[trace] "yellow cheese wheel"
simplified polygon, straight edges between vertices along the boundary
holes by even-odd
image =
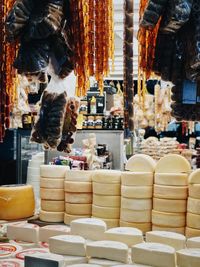
[[[15,220],[30,217],[34,214],[35,207],[34,194],[33,189],[31,185],[3,185],[5,186],[0,186],[0,219],[3,220]]]
[[[46,178],[64,178],[67,170],[69,170],[69,167],[68,166],[52,165],[41,165],[40,168],[40,176]]]
[[[128,222],[121,220],[120,221],[120,227],[130,227],[137,228],[143,232],[143,233],[147,233],[145,232],[151,231],[152,228],[151,223],[140,223],[132,222]]]
[[[41,221],[48,222],[55,222],[59,223],[64,221],[64,212],[53,212],[40,210],[40,212],[39,217]]]
[[[153,184],[153,180],[154,176],[153,173],[149,172],[130,172],[126,171],[121,173],[121,181],[122,185],[129,186],[152,186]]]
[[[65,211],[67,214],[76,215],[88,215],[92,213],[92,204],[79,204],[65,203]]]
[[[152,208],[152,199],[136,199],[126,198],[122,197],[121,200],[121,209],[126,209],[138,211],[141,210],[151,210]]]
[[[92,183],[90,182],[79,182],[65,181],[64,186],[64,188],[65,192],[78,193],[91,193],[92,191]]]
[[[128,198],[143,199],[148,199],[152,198],[153,191],[153,187],[151,186],[123,186],[122,184],[121,189],[121,196]]]
[[[155,184],[161,185],[178,186],[187,186],[188,184],[188,174],[184,173],[156,173],[155,176]]]
[[[179,213],[186,212],[187,210],[187,200],[166,199],[154,198],[153,199],[153,209],[157,211],[167,212],[174,213],[172,212]]]
[[[190,198],[189,196],[187,206],[187,211],[191,213],[199,214],[200,216],[200,199]]]
[[[121,192],[121,185],[119,184],[110,184],[109,182],[109,184],[93,182],[93,193],[96,194],[103,195],[120,196]]]
[[[66,225],[70,225],[70,223],[74,220],[80,219],[83,218],[89,218],[92,216],[88,215],[72,215],[65,213],[64,216],[64,222]]]
[[[151,222],[151,210],[139,211],[130,210],[126,209],[121,209],[120,220],[128,222],[135,222],[142,223]]]
[[[200,169],[198,169],[194,171],[190,174],[189,179],[189,183],[192,184],[200,184]]]
[[[41,209],[45,211],[61,212],[64,212],[65,208],[65,203],[64,201],[60,201],[46,200],[41,200]]]
[[[65,202],[66,202],[74,204],[91,204],[92,202],[92,194],[90,193],[65,193]]]
[[[152,211],[152,224],[161,226],[174,227],[178,228],[180,227],[184,227],[186,223],[186,218],[185,213],[174,213],[160,212],[153,210]]]
[[[109,184],[117,184],[121,183],[121,173],[120,171],[112,170],[98,170],[94,172],[92,177],[92,181],[94,182],[106,184],[108,183]]]
[[[120,207],[121,197],[119,196],[109,196],[93,194],[93,204],[98,206],[107,207]]]
[[[63,189],[64,187],[64,179],[60,179],[48,178],[42,178],[41,176],[40,181],[40,187],[43,188],[58,189]]]
[[[193,198],[200,199],[200,184],[189,184],[189,196]]]
[[[149,172],[153,173],[155,170],[156,163],[153,159],[153,158],[147,155],[141,154],[137,154],[133,156],[127,161],[125,168],[126,170],[134,172]]]
[[[106,223],[107,227],[107,229],[114,228],[119,226],[119,220],[117,219],[112,219],[104,218],[100,218],[93,216],[91,217],[93,218],[97,218],[102,220]]]
[[[107,207],[103,207],[94,205],[92,205],[92,216],[99,218],[115,219],[119,219],[120,215],[120,208]]]
[[[183,234],[184,236],[185,232],[185,227],[167,227],[155,225],[153,223],[152,228],[152,230],[155,231],[166,231],[173,232],[181,234]]]
[[[183,199],[181,200],[187,199],[188,193],[188,187],[186,186],[172,186],[156,185],[155,183],[154,187],[154,191],[153,196],[157,198],[166,199]]]
[[[48,200],[64,200],[65,198],[64,189],[56,189],[44,188],[40,188],[40,195],[41,199]]]
[[[197,229],[191,228],[187,226],[185,230],[185,234],[187,238],[194,237],[199,237],[200,235],[200,229]]]
[[[188,212],[187,215],[187,226],[191,228],[198,229],[200,230],[200,215],[198,214],[196,214]]]
[[[65,179],[66,181],[83,182],[91,182],[92,180],[92,176],[94,172],[95,171],[91,171],[77,170],[67,170],[65,175]]]

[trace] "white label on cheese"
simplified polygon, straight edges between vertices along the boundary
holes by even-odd
[[[155,170],[156,162],[150,156],[142,154],[138,154],[133,156],[127,161],[125,168],[126,170],[134,172],[149,172],[153,173]]]
[[[177,251],[177,265],[181,267],[190,267],[188,266],[195,267],[199,267],[200,265],[200,249],[185,249]]]
[[[121,175],[121,181],[122,185],[129,186],[152,186],[153,184],[153,180],[154,176],[153,173],[149,172],[122,172]]]

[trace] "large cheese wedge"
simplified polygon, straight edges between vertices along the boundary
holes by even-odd
[[[65,210],[65,201],[60,200],[62,201],[46,200],[41,200],[41,209],[45,211],[61,212]]]
[[[136,211],[125,209],[121,209],[120,219],[127,222],[139,222],[137,223],[151,222],[151,210],[140,211]]]
[[[175,259],[175,250],[174,248],[170,246],[157,243],[142,243],[136,245],[132,247],[132,261],[139,264],[143,264],[155,266],[160,267],[174,267],[176,266]]]
[[[138,154],[133,156],[127,161],[125,168],[126,170],[134,172],[149,172],[153,173],[155,170],[156,162],[150,156],[142,154]]]
[[[69,167],[68,166],[52,165],[41,165],[40,168],[40,176],[46,178],[64,178],[67,170],[69,170]]]
[[[172,154],[170,154],[163,157],[158,161],[155,169],[155,173],[188,173],[191,171],[191,167],[189,161],[185,158],[183,156]]]
[[[14,240],[18,240],[22,241],[29,242],[37,243],[39,240],[39,226],[35,224],[26,223],[22,222],[16,222],[18,223],[8,224],[7,227],[7,235],[8,239]]]
[[[111,184],[117,184],[121,183],[121,173],[120,171],[112,170],[98,170],[94,172],[92,177],[92,181],[94,182],[106,184],[108,183]]]
[[[160,243],[163,244],[171,246],[177,250],[184,249],[186,245],[186,239],[184,235],[172,232],[166,231],[152,231],[146,233],[146,242]]]
[[[121,195],[124,197],[128,198],[132,198],[147,199],[152,198],[153,192],[153,187],[151,186],[121,186]]]
[[[21,246],[8,243],[0,243],[0,259],[5,259],[15,257],[15,254],[21,251],[22,251],[22,247]]]
[[[77,204],[65,203],[65,209],[66,213],[74,215],[88,215],[92,213],[92,204]]]
[[[94,205],[92,205],[92,216],[102,218],[115,219],[119,219],[120,215],[120,210],[119,208],[107,207],[102,207]]]
[[[121,199],[121,197],[119,196],[108,196],[93,194],[93,204],[98,206],[107,207],[120,207]]]
[[[187,238],[200,236],[200,229],[196,229],[188,227],[186,227],[185,232],[185,234]]]
[[[64,212],[53,212],[40,210],[40,212],[39,217],[41,221],[48,222],[63,222],[64,220]]]
[[[156,225],[164,226],[175,227],[184,227],[186,222],[185,213],[174,213],[160,212],[153,210],[152,211],[152,223]]]
[[[92,202],[92,194],[90,193],[65,193],[65,202],[66,202],[74,204],[91,204]]]
[[[189,184],[189,196],[192,198],[200,199],[200,184]]]
[[[40,227],[39,232],[39,239],[41,242],[45,242],[47,243],[49,242],[49,238],[53,236],[64,235],[66,235],[70,233],[70,228],[68,226],[60,225],[47,225],[49,226]]]
[[[46,188],[42,188],[41,187],[40,192],[41,199],[48,200],[64,200],[65,198],[64,189],[54,189]]]
[[[78,235],[82,236],[87,239],[92,240],[101,240],[106,230],[107,229],[106,224],[103,220],[99,219],[91,218],[87,218],[83,219],[80,219],[72,221],[70,225],[71,227],[71,233],[74,235]]]
[[[186,173],[156,173],[155,176],[155,184],[161,185],[178,186],[187,186],[188,184],[188,174]]]
[[[170,199],[187,199],[188,193],[188,187],[186,186],[170,186],[156,185],[155,183],[154,187],[154,191],[153,196],[157,198]]]
[[[64,179],[60,179],[48,178],[40,178],[40,187],[43,188],[58,189],[63,189],[64,187]]]
[[[152,208],[152,200],[150,199],[136,199],[126,198],[122,197],[121,200],[121,209],[126,209],[138,211],[136,210],[151,210]]]
[[[174,227],[164,226],[154,225],[153,223],[152,228],[152,230],[155,231],[165,231],[172,232],[184,235],[185,233],[185,227]]]
[[[88,261],[88,262],[90,265],[93,264],[103,267],[110,266],[115,266],[121,264],[121,262],[108,260],[104,259],[94,258],[90,258]]]
[[[92,191],[92,183],[90,182],[79,182],[65,181],[64,186],[64,188],[65,192],[78,193],[91,193]]]
[[[86,264],[88,261],[87,257],[77,256],[65,255],[64,258],[64,266],[67,266],[77,264]]]
[[[66,181],[83,182],[91,182],[92,180],[92,176],[94,172],[95,171],[91,171],[77,170],[67,170],[65,175],[65,179]]]
[[[56,254],[66,255],[77,256],[86,256],[85,245],[85,240],[83,237],[74,235],[61,235],[57,236],[51,237],[49,239],[49,251]]]
[[[196,237],[195,237],[187,239],[187,248],[200,248],[200,236]]]
[[[0,267],[24,267],[24,262],[20,260],[16,259],[13,259],[12,258],[8,259],[0,260]]]
[[[36,266],[48,266],[59,267],[63,267],[64,265],[64,257],[60,255],[57,255],[49,253],[44,254],[40,253],[36,253],[38,254],[29,255],[25,256],[25,266],[33,267]]]
[[[191,213],[199,214],[200,216],[200,199],[190,198],[189,196],[187,206],[187,211]]]
[[[123,227],[116,227],[118,228],[113,228],[106,231],[104,236],[105,240],[118,241],[127,244],[127,246],[131,247],[131,246],[136,244],[141,243],[145,240],[143,240],[143,235],[142,231],[138,230],[137,228]]]
[[[120,227],[131,227],[136,228],[140,230],[144,233],[146,233],[146,232],[151,230],[151,223],[140,223],[132,222],[128,222],[121,220],[120,221]]]
[[[177,251],[177,263],[178,267],[190,267],[188,266],[195,267],[199,267],[200,265],[200,249],[194,249],[190,248],[192,249],[185,249]]]
[[[200,184],[200,169],[198,169],[194,171],[190,174],[189,179],[189,183],[192,184]]]
[[[129,186],[152,186],[153,184],[153,180],[154,176],[153,173],[149,172],[122,172],[121,175],[121,181],[122,185]]]
[[[103,195],[120,196],[121,194],[121,188],[120,184],[109,184],[93,182],[93,192],[94,194]]]
[[[186,212],[187,208],[187,201],[186,199],[184,200],[169,199],[153,198],[153,209],[157,211],[167,212],[174,213],[172,212],[179,213]]]
[[[106,223],[107,229],[114,228],[119,226],[119,219],[112,219],[104,218],[100,218],[93,216],[92,217],[92,218],[96,218],[101,219]]]
[[[94,258],[100,258],[117,261],[127,263],[128,261],[128,247],[127,245],[120,242],[114,241],[97,241],[89,243],[86,246],[86,250],[87,256]]]
[[[74,220],[80,219],[83,218],[89,218],[90,217],[90,213],[89,215],[73,215],[65,213],[64,216],[64,223],[68,225],[70,225],[70,223]]]
[[[200,231],[200,215],[198,214],[196,214],[188,212],[187,215],[187,226],[192,228],[199,229]]]
[[[3,220],[16,220],[25,218],[33,216],[35,208],[35,204],[33,188],[31,185],[3,185],[5,186],[0,186],[0,219]]]

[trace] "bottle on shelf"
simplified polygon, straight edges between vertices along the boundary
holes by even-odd
[[[96,105],[96,100],[95,96],[92,96],[92,98],[90,102],[90,113],[92,114],[96,114],[97,110]]]

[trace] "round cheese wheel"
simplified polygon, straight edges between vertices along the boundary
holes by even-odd
[[[165,199],[157,198],[153,198],[153,209],[157,211],[167,212],[174,213],[172,212],[179,213],[186,212],[187,210],[187,200]]]
[[[69,170],[69,167],[68,166],[52,165],[41,165],[40,168],[40,176],[46,178],[64,178],[67,170]]]
[[[65,175],[65,179],[66,181],[83,182],[91,182],[92,180],[92,176],[94,172],[95,171],[91,171],[77,170],[67,170]]]
[[[123,186],[122,184],[121,189],[121,196],[128,198],[132,198],[138,199],[136,198],[143,199],[148,199],[152,198],[153,190],[152,186]]]
[[[4,260],[0,260],[0,267],[24,267],[24,262],[20,260],[16,259],[6,259]]]
[[[176,186],[187,186],[188,184],[188,174],[184,173],[156,173],[155,176],[155,184],[161,185]]]
[[[187,215],[187,226],[191,228],[198,229],[200,229],[200,215],[198,214],[196,214],[188,212]]]
[[[121,181],[122,185],[129,186],[152,186],[153,184],[153,180],[154,176],[153,173],[149,172],[122,172],[121,175]]]
[[[200,169],[198,169],[194,171],[190,174],[189,179],[189,183],[192,184],[200,184]]]
[[[151,229],[151,223],[140,223],[132,222],[128,222],[121,220],[120,221],[120,227],[131,227],[136,228],[140,230],[144,233],[149,232],[147,231],[151,231],[152,227]]]
[[[153,158],[147,155],[142,154],[139,154],[135,155],[130,158],[129,159],[126,164],[125,169],[129,171],[136,172],[149,172],[153,173],[155,170],[156,163],[153,159]]]
[[[118,208],[108,207],[104,207],[93,205],[92,206],[92,216],[99,218],[115,219],[119,219],[120,215],[120,209]]]
[[[17,245],[8,243],[0,243],[0,259],[10,258],[15,256],[15,254],[23,250],[22,246]]]
[[[189,184],[189,196],[192,198],[200,199],[200,184]]]
[[[188,193],[188,187],[186,186],[168,186],[158,185],[154,185],[154,192],[153,196],[157,198],[166,199],[183,199],[181,200],[187,199]]]
[[[200,248],[200,236],[196,237],[188,238],[187,240],[187,248]]]
[[[92,204],[79,204],[65,203],[65,212],[72,215],[88,215],[90,214],[91,216],[92,210]]]
[[[155,225],[171,227],[184,227],[186,222],[185,213],[174,213],[160,212],[153,210],[152,211],[152,223]]]
[[[120,184],[109,184],[93,182],[93,193],[96,194],[103,195],[120,196],[121,192],[121,188]]]
[[[200,199],[190,198],[189,196],[187,206],[187,211],[191,213],[199,214],[200,216]]]
[[[177,261],[177,266],[186,267],[190,266],[193,267],[199,267],[200,261],[200,249],[196,248],[190,249],[184,249],[177,251],[176,255]]]
[[[64,212],[55,212],[45,211],[41,210],[39,216],[40,220],[46,222],[63,222],[64,220]]]
[[[65,202],[75,204],[91,204],[92,202],[92,194],[90,193],[65,193]]]
[[[40,254],[49,253],[48,250],[49,249],[39,248],[29,248],[31,249],[26,249],[19,252],[15,254],[15,257],[20,260],[24,260],[26,255],[32,255],[40,253]]]
[[[92,177],[92,181],[94,182],[106,184],[108,183],[111,184],[119,184],[121,181],[121,173],[120,171],[110,170],[98,170],[94,172]]]
[[[65,209],[65,201],[61,201],[57,200],[58,201],[50,200],[41,200],[41,209],[45,211],[61,212],[63,212]]]
[[[119,196],[108,196],[93,194],[93,204],[98,206],[107,207],[120,207],[121,197]]]
[[[66,225],[70,225],[70,223],[74,220],[80,219],[83,218],[89,218],[92,216],[88,215],[72,215],[65,213],[64,216],[64,222]]]
[[[197,237],[200,236],[200,229],[195,229],[187,226],[185,230],[185,234],[187,238],[193,237]]]
[[[40,191],[40,195],[41,199],[48,200],[64,200],[65,198],[64,189],[55,189],[45,188],[41,188]]]
[[[155,231],[166,231],[173,232],[184,235],[185,233],[185,227],[170,227],[155,225],[153,223],[152,227],[152,230]]]
[[[130,210],[126,209],[121,209],[120,219],[123,221],[130,222],[135,222],[142,223],[151,222],[151,210],[139,211]]]
[[[91,193],[92,191],[92,183],[90,182],[79,182],[65,181],[64,186],[64,187],[65,192],[80,193]]]
[[[33,188],[31,185],[3,185],[5,186],[0,186],[0,219],[3,220],[16,220],[25,218],[33,216],[35,208],[35,204]]]
[[[126,198],[122,197],[121,200],[121,207],[122,209],[126,209],[138,211],[141,210],[151,210],[152,208],[152,199],[136,199]]]
[[[60,179],[48,178],[40,178],[40,187],[43,188],[58,189],[63,189],[64,187],[64,179]]]
[[[98,218],[102,220],[106,223],[107,227],[107,229],[114,228],[119,226],[119,219],[114,219],[102,218]],[[92,216],[92,218],[97,218],[99,217]]]

